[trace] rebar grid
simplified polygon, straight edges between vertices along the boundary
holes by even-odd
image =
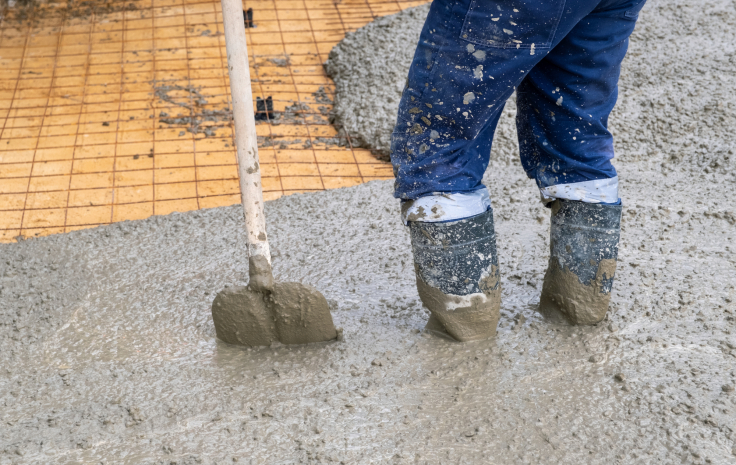
[[[219,0],[135,0],[113,10],[103,1],[89,3],[89,9],[80,13],[61,4],[46,4],[26,11],[22,18],[13,10],[5,10],[0,28],[0,242],[44,235],[168,213],[240,203],[231,121],[226,118],[230,104],[225,48]],[[254,99],[273,96],[274,111],[283,118],[257,124],[265,199],[274,199],[286,194],[354,185],[367,181],[392,178],[390,165],[374,158],[367,150],[353,147],[348,133],[344,147],[330,142],[338,135],[326,118],[331,106],[323,98],[334,99],[334,86],[321,67],[332,47],[345,35],[377,17],[423,3],[394,1],[259,0],[244,2],[244,8],[253,8],[255,28],[247,29]]]

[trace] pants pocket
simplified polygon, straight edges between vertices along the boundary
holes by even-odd
[[[525,48],[546,49],[550,48],[565,5],[565,0],[472,0],[470,7],[464,21],[461,37],[466,40],[484,46],[499,48]]]

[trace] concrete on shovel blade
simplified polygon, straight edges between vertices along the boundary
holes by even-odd
[[[212,306],[212,314],[217,337],[226,343],[249,346],[260,346],[269,345],[276,341],[286,344],[302,344],[327,341],[338,338],[326,298],[313,287],[299,283],[275,283],[272,291],[257,291],[248,286],[240,286],[228,288],[217,294]]]

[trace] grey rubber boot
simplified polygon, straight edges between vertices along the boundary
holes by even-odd
[[[592,204],[576,201],[557,199],[552,205],[550,239],[550,257],[547,271],[545,275],[540,303],[540,310],[544,315],[552,317],[562,314],[570,323],[578,325],[593,325],[604,319],[608,308],[615,273],[620,233],[621,205]]]
[[[501,289],[499,281],[498,261],[492,210],[467,219],[442,223],[410,222],[410,232],[414,257],[417,286],[421,300],[431,313],[426,329],[459,341],[468,341],[484,339],[495,335],[499,318]]]

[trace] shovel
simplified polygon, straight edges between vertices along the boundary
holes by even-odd
[[[225,34],[233,112],[241,197],[244,211],[249,262],[249,285],[228,288],[217,294],[212,306],[212,315],[218,339],[228,343],[249,346],[270,345],[277,341],[286,344],[300,344],[332,340],[338,336],[325,297],[313,287],[299,283],[274,283],[272,272],[270,249],[267,237],[262,188],[246,41],[241,0],[221,0]]]

